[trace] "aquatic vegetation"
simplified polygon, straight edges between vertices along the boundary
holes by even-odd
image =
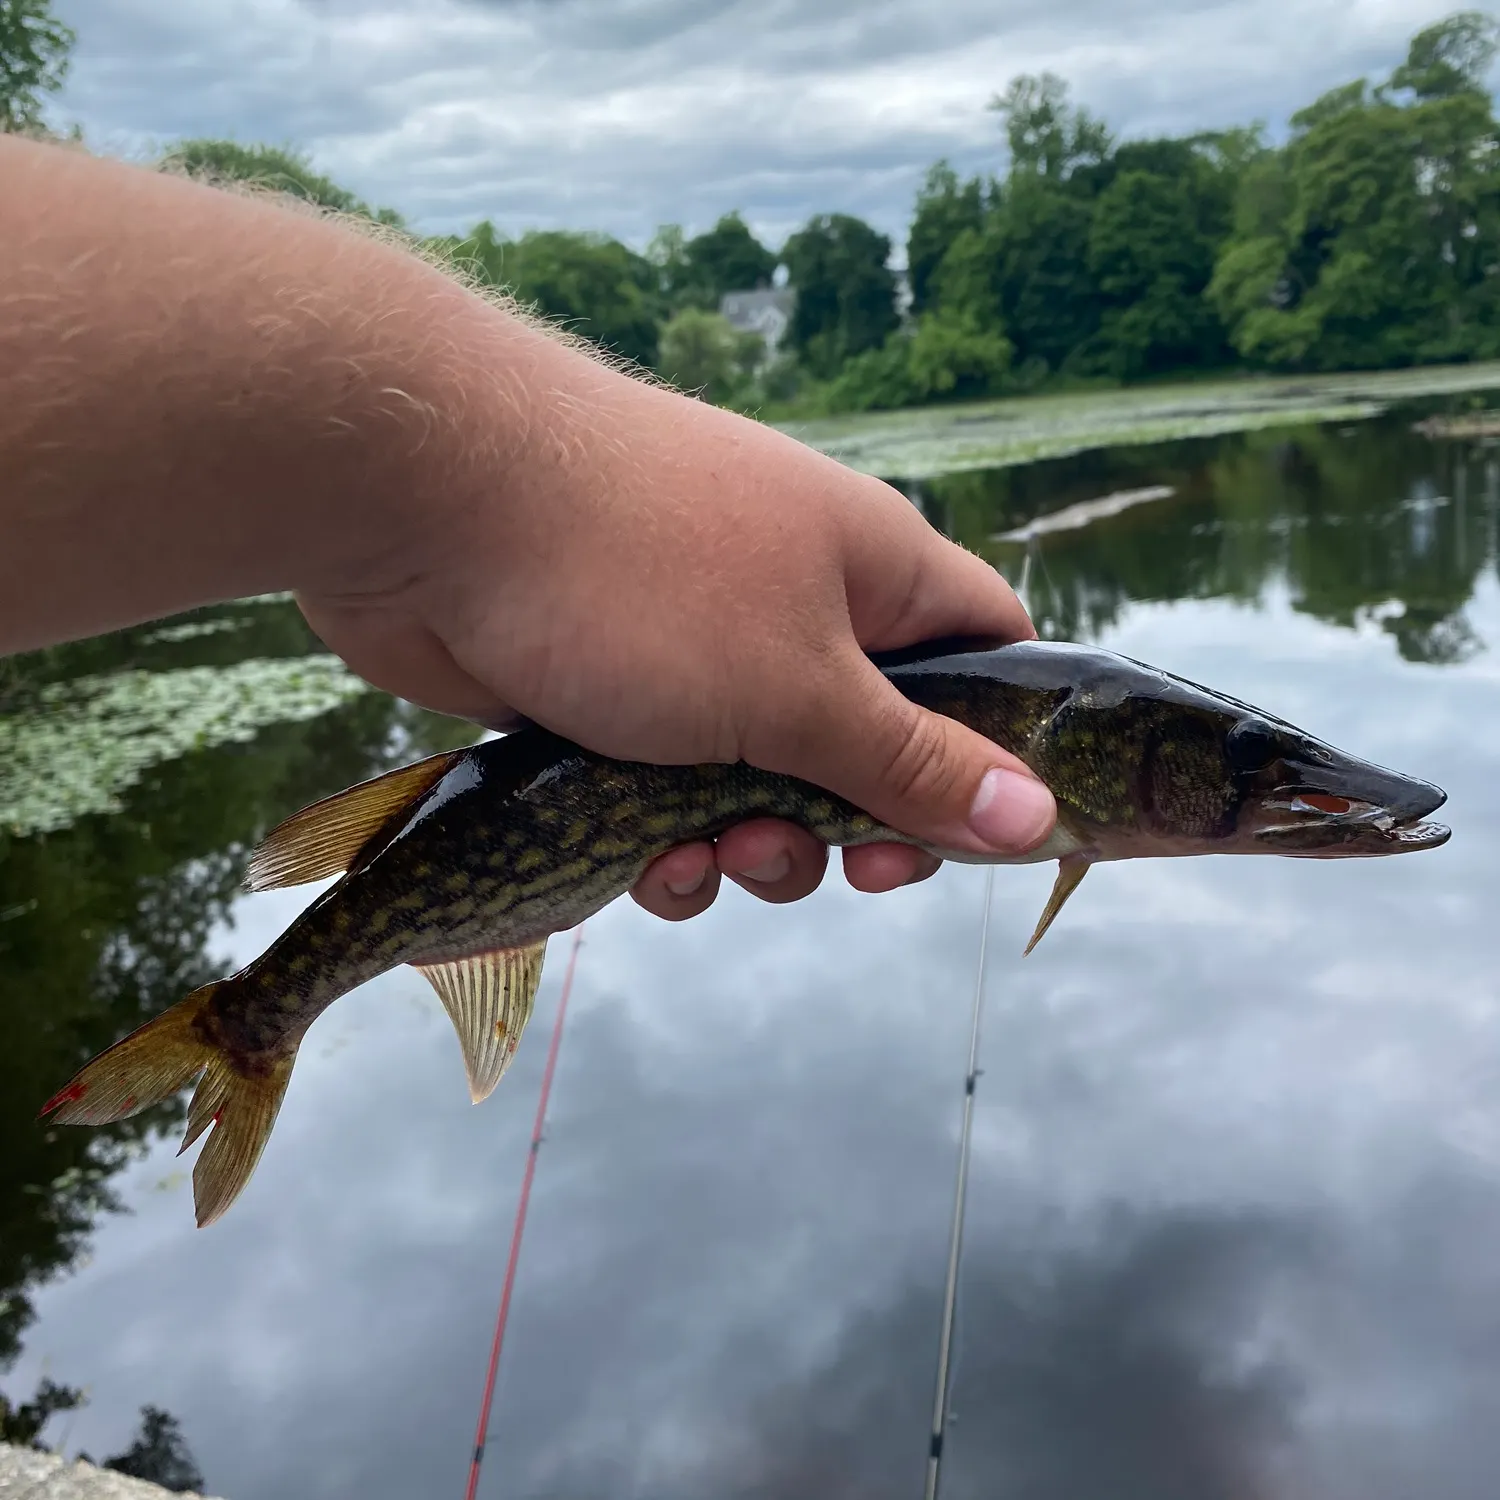
[[[59,829],[88,814],[120,811],[123,793],[153,766],[191,752],[234,741],[249,741],[268,725],[314,718],[371,689],[333,656],[319,655],[277,659],[255,658],[222,667],[193,667],[167,672],[128,671],[44,686],[29,702],[0,717],[0,831],[19,837]]]
[[[859,470],[882,478],[919,480],[973,470],[1006,468],[1106,447],[1131,446],[1292,425],[1362,421],[1377,416],[1394,403],[1461,393],[1500,389],[1500,362],[1422,369],[1300,378],[1235,379],[1210,383],[1137,388],[1057,397],[1034,397],[945,406],[778,425],[789,434]]]
[[[200,621],[190,621],[182,624],[165,626],[144,637],[143,644],[175,643],[239,629],[246,623],[243,619],[229,618],[219,618]]]
[[[1455,415],[1434,415],[1414,424],[1414,430],[1429,438],[1466,439],[1500,438],[1500,411],[1483,411],[1475,413]]]

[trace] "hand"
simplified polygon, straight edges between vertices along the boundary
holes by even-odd
[[[862,653],[951,634],[1030,638],[1027,615],[992,568],[939,536],[905,498],[768,428],[612,371],[406,253],[308,215],[76,152],[0,136],[0,264],[8,317],[0,320],[0,652],[29,649],[219,600],[290,587],[324,641],[369,681],[419,703],[499,727],[517,712],[603,753],[667,763],[741,759],[825,786],[892,826],[945,848],[1016,852],[1040,843],[1056,816],[1050,795],[1020,762],[964,727],[914,707]],[[663,917],[691,916],[712,902],[722,872],[769,900],[797,899],[818,884],[827,854],[801,831],[761,820],[666,855],[641,879],[636,898]],[[901,845],[849,850],[844,867],[856,886],[878,891],[933,872],[933,861]]]
[[[602,753],[666,763],[742,759],[819,783],[905,831],[963,848],[1020,851],[1041,842],[1054,822],[1053,799],[1018,760],[954,722],[917,709],[884,680],[862,653],[952,634],[1033,638],[1025,611],[993,568],[936,533],[907,499],[768,428],[607,370],[557,347],[554,386],[569,397],[531,420],[537,438],[494,489],[417,526],[399,544],[400,576],[352,579],[338,589],[299,596],[313,628],[363,676],[400,696],[501,728],[519,713]],[[822,880],[828,851],[796,826],[762,818],[661,856],[633,892],[641,906],[671,921],[702,913],[716,897],[722,873],[760,898],[779,903],[806,897]],[[861,891],[884,891],[932,875],[939,861],[906,845],[881,844],[844,851],[845,877]],[[974,812],[982,782],[992,800]]]

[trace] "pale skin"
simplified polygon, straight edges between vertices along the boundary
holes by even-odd
[[[426,706],[502,729],[524,715],[605,754],[669,763],[741,759],[818,782],[905,832],[950,849],[1017,853],[1043,842],[1056,816],[1051,796],[1019,761],[968,729],[908,704],[862,654],[956,633],[1031,639],[1033,627],[1011,591],[989,565],[938,535],[903,496],[762,425],[612,370],[399,249],[306,214],[58,147],[0,136],[0,655],[77,638],[204,604],[289,587],[325,644],[374,685]],[[642,907],[672,921],[703,912],[726,876],[768,902],[800,900],[821,882],[828,851],[795,826],[760,819],[660,857],[633,892]],[[902,844],[845,850],[845,876],[858,890],[881,892],[933,874],[937,861]]]

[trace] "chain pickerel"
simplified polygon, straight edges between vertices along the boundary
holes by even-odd
[[[246,886],[258,892],[339,876],[260,957],[231,977],[206,985],[93,1060],[43,1108],[61,1123],[101,1123],[125,1118],[200,1080],[190,1103],[183,1150],[210,1131],[193,1173],[198,1224],[216,1220],[246,1186],[270,1135],[303,1037],[312,1022],[344,993],[400,965],[413,965],[434,987],[457,1029],[473,1100],[486,1098],[507,1068],[532,1009],[547,941],[625,893],[658,854],[755,817],[790,819],[833,847],[909,838],[816,786],[741,763],[664,766],[606,759],[537,726],[422,760],[298,811],[269,834],[251,857]],[[1078,644],[945,642],[877,658],[885,674],[913,701],[968,725],[1021,758],[1055,795],[1057,827],[1045,845],[1003,864],[1058,860],[1059,873],[1028,953],[1093,863],[1154,856],[1269,854],[1318,858],[1389,855],[1441,846],[1450,830],[1421,820],[1446,801],[1439,788],[1354,758],[1259,710],[1130,659]],[[933,848],[943,858],[983,864],[985,857]]]

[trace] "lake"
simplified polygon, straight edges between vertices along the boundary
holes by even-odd
[[[1500,934],[1493,908],[1500,815],[1500,445],[1419,437],[1405,408],[1374,419],[1223,435],[906,482],[914,504],[1024,585],[1043,635],[1098,642],[1253,702],[1344,748],[1445,786],[1454,839],[1441,851],[1392,861],[1186,860],[1107,865],[1092,873],[1032,958],[1019,955],[1053,878],[1050,867],[997,871],[944,1494],[950,1500],[1480,1500],[1500,1466]],[[335,1005],[311,1031],[268,1153],[231,1214],[199,1233],[172,1109],[106,1132],[39,1127],[34,1110],[90,1054],[199,983],[253,958],[312,893],[237,894],[248,849],[270,824],[311,799],[471,733],[343,682],[284,599],[230,605],[0,667],[0,824],[0,1240],[0,1388],[20,1400],[45,1376],[87,1389],[87,1408],[55,1419],[48,1439],[101,1456],[127,1445],[144,1402],[174,1413],[216,1496],[405,1499],[461,1493],[567,939],[556,941],[530,1034],[496,1095],[471,1107],[451,1027],[423,979],[403,969]],[[521,1262],[480,1494],[517,1500],[917,1496],[923,1476],[985,872],[949,866],[932,882],[880,898],[851,893],[835,872],[808,902],[772,909],[730,888],[707,917],[671,928],[621,901],[586,926]],[[1156,491],[1105,519],[1016,541],[991,540],[1082,501]]]

